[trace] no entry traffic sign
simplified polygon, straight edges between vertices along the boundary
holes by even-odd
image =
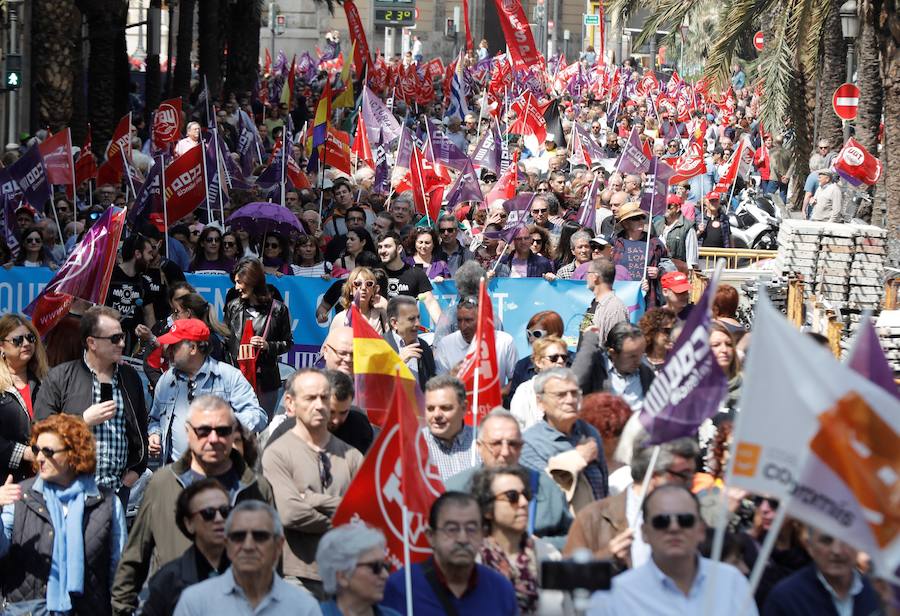
[[[837,116],[843,120],[848,121],[856,118],[858,109],[860,90],[855,84],[849,83],[843,83],[834,93],[832,102],[834,110]]]
[[[753,38],[753,45],[757,51],[762,51],[764,47],[764,35],[762,31],[758,31]]]

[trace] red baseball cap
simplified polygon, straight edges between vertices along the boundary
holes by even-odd
[[[210,334],[210,330],[204,322],[198,319],[197,318],[175,320],[168,332],[157,339],[160,346],[168,345],[184,341],[190,341],[203,342],[208,341]]]
[[[690,290],[691,286],[687,276],[683,272],[670,272],[663,275],[660,280],[663,288],[673,291],[675,293],[683,293]]]
[[[674,204],[681,205],[683,204],[683,200],[680,196],[673,194],[669,194],[666,199],[666,205]]]
[[[711,191],[711,192],[706,193],[705,198],[710,201],[720,201],[721,197],[720,193],[715,191]]]

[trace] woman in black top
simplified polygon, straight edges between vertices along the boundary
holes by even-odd
[[[232,332],[227,342],[231,355],[240,361],[243,356],[239,352],[246,321],[252,322],[252,336],[248,341],[249,349],[256,358],[256,390],[260,404],[271,418],[274,413],[281,381],[277,365],[279,356],[287,352],[293,345],[291,321],[287,305],[273,298],[267,285],[264,270],[259,260],[254,258],[244,258],[237,265],[233,273],[233,280],[238,296],[227,303],[224,312],[225,325]]]

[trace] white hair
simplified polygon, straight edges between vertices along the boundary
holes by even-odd
[[[316,559],[325,592],[331,595],[335,595],[338,589],[337,578],[338,573],[350,574],[356,567],[361,555],[375,548],[384,548],[386,544],[384,536],[381,531],[361,523],[349,523],[332,529],[322,536],[317,548]]]

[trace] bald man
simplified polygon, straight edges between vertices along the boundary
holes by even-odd
[[[324,359],[326,368],[332,370],[337,370],[353,377],[353,333],[351,327],[340,326],[336,326],[331,329],[322,346],[322,356]]]

